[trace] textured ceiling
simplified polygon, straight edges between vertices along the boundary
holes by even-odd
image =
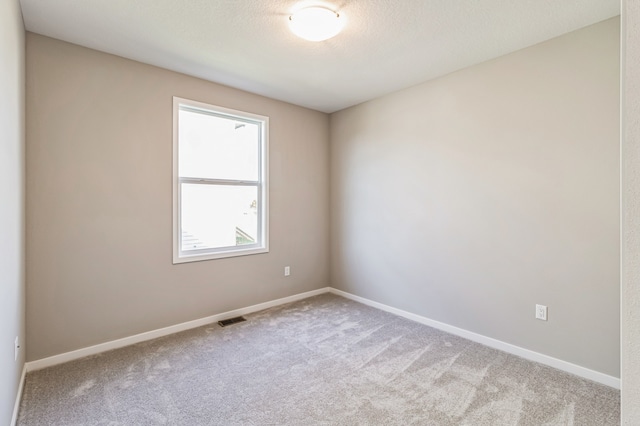
[[[620,9],[619,0],[335,0],[331,1],[257,0],[20,0],[27,30],[66,41],[322,111],[333,112],[362,102],[540,42],[617,15]],[[288,30],[287,17],[300,3],[329,5],[347,19],[346,27],[337,37],[320,43],[309,42],[296,37]]]

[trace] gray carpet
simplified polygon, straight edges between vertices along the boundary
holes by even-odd
[[[30,373],[27,377],[17,425],[416,425],[619,425],[619,391],[469,341],[334,295],[326,294],[246,316],[248,321],[223,328],[211,325]]]

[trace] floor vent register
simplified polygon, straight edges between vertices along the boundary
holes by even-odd
[[[231,318],[219,321],[218,320],[218,324],[222,327],[225,327],[233,324],[245,321],[247,320],[244,317],[240,316],[232,318]]]

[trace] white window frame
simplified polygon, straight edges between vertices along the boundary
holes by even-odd
[[[178,97],[173,97],[173,264],[266,253],[269,251],[269,226],[268,213],[269,209],[268,172],[268,159],[269,117],[231,109]],[[181,107],[216,116],[259,124],[261,136],[259,147],[259,181],[250,181],[218,179],[179,178],[179,112]],[[181,205],[181,183],[212,185],[228,185],[256,186],[258,190],[258,243],[231,247],[209,248],[187,252],[182,252]]]

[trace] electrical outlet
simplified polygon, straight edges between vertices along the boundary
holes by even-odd
[[[547,321],[547,306],[543,305],[536,304],[536,307],[535,318],[540,320]]]
[[[288,266],[287,265],[284,269],[284,276],[290,276],[290,267]]]
[[[14,358],[17,362],[19,350],[20,349],[19,342],[19,337],[17,336],[15,337],[14,354]]]

